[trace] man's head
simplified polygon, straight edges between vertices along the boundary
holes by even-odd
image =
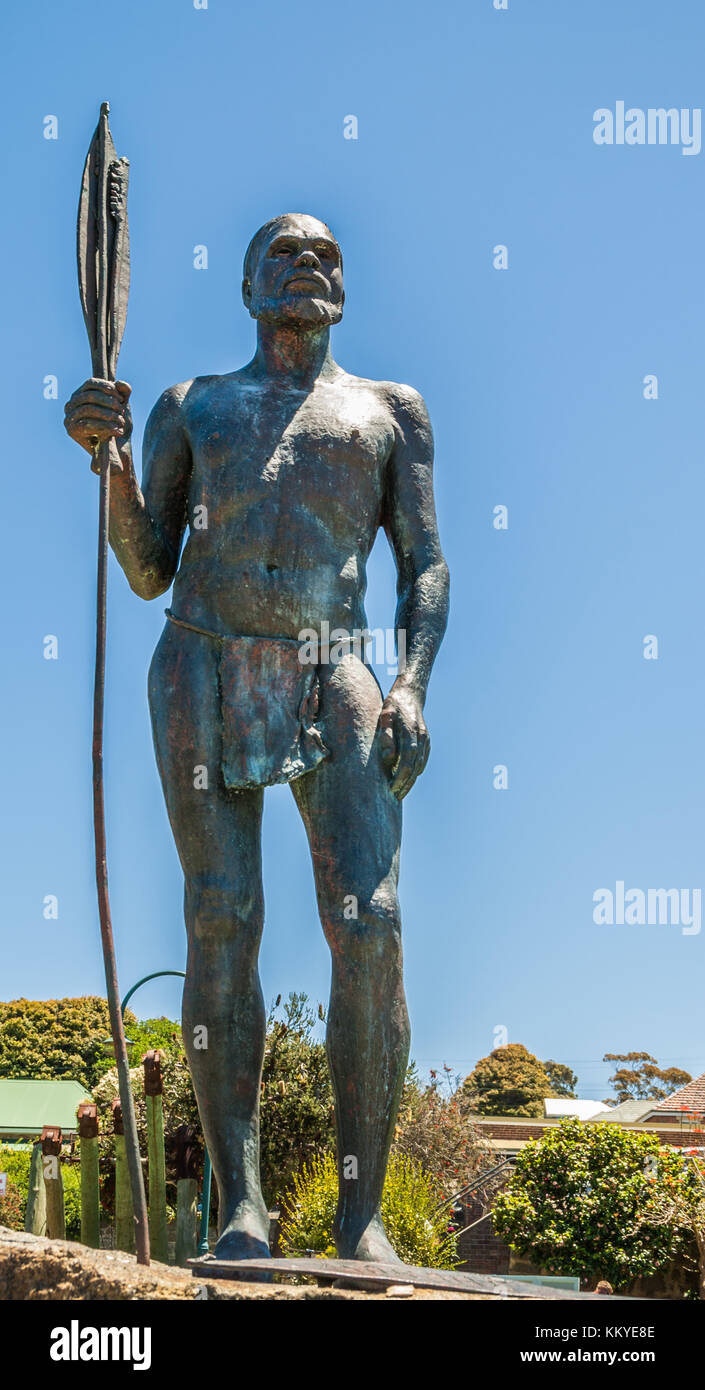
[[[308,328],[323,327],[340,321],[344,300],[341,251],[338,244],[326,224],[307,214],[284,214],[266,223],[253,237],[245,256],[242,288],[243,300],[252,317],[264,322]]]

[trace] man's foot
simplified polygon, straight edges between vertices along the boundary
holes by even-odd
[[[222,1230],[213,1253],[216,1258],[233,1260],[261,1259],[270,1257],[269,1238],[269,1217],[264,1206],[261,1210],[252,1205],[241,1204]]]
[[[337,1239],[336,1244],[339,1257],[361,1261],[372,1261],[380,1263],[404,1265],[403,1262],[394,1250],[387,1236],[380,1216],[376,1215],[371,1220],[354,1246],[350,1246],[343,1238]]]

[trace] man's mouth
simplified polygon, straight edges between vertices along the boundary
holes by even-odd
[[[327,286],[323,277],[312,275],[297,274],[286,281],[285,286],[287,290],[294,288],[312,291],[327,291]]]

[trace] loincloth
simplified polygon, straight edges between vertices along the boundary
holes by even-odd
[[[168,608],[165,614],[174,625],[210,638],[220,644],[219,685],[222,744],[221,766],[225,785],[228,789],[242,790],[292,781],[316,767],[329,753],[315,721],[318,710],[320,677],[318,665],[300,660],[302,645],[297,640],[275,637],[223,636],[176,618]]]

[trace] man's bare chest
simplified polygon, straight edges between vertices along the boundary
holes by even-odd
[[[217,390],[200,400],[189,413],[188,426],[195,480],[200,487],[243,493],[299,492],[350,493],[378,492],[395,437],[391,417],[372,392],[322,389],[309,393],[265,391],[243,386],[236,390]]]

